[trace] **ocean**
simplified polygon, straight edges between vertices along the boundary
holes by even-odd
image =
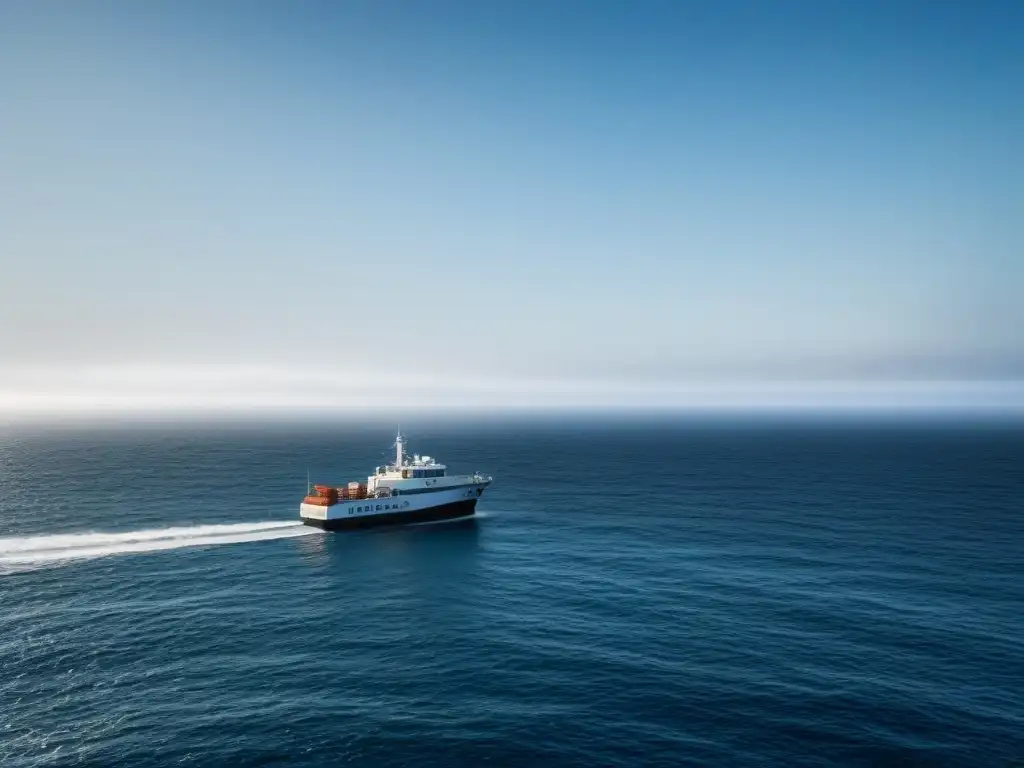
[[[437,456],[454,470],[492,473],[475,521],[328,534],[296,523],[308,471],[316,482],[340,483],[364,477],[392,454],[393,426],[368,423],[9,427],[0,430],[0,765],[9,768],[53,766],[678,766],[1004,766],[1024,763],[1024,426],[996,423],[714,421],[667,417],[662,420],[525,420],[403,423],[412,451]]]

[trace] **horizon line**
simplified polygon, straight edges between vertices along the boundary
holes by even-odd
[[[37,375],[41,372],[0,368],[0,419],[26,420],[99,416],[240,416],[339,415],[436,411],[448,413],[599,411],[710,413],[930,412],[943,413],[1024,413],[1024,380],[1017,379],[725,380],[697,379],[558,378],[439,375],[428,372],[412,375],[383,371],[359,373],[341,370],[307,372],[285,368],[137,366],[65,369],[62,375]]]

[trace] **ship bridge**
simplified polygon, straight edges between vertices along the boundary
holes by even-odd
[[[411,460],[407,460],[400,469],[403,479],[418,478],[443,477],[446,473],[447,467],[439,463],[432,457],[415,455]]]

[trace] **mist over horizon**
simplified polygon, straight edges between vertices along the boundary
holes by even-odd
[[[304,378],[287,369],[263,371],[224,369],[215,372],[149,371],[145,377],[115,370],[102,375],[68,375],[45,381],[21,377],[22,390],[0,390],[0,422],[64,419],[218,419],[279,420],[284,419],[399,420],[403,418],[498,419],[527,415],[643,416],[657,413],[694,417],[771,416],[804,417],[997,417],[1014,420],[1024,417],[1024,384],[1015,381],[765,382],[631,382],[618,380],[511,380],[367,376],[359,382],[346,372]]]

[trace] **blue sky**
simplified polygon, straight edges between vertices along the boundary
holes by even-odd
[[[715,386],[842,385],[1024,380],[1024,76],[1024,6],[1014,2],[414,3],[8,3],[0,11],[0,269],[0,408],[159,402],[167,381],[192,381],[183,403],[216,404],[226,396],[201,382],[246,382],[256,403],[300,403],[314,389],[336,406],[362,386],[384,393],[391,380],[453,394],[471,381],[497,405],[529,392],[555,403],[565,389],[613,387],[608,403],[644,402],[645,392]]]

